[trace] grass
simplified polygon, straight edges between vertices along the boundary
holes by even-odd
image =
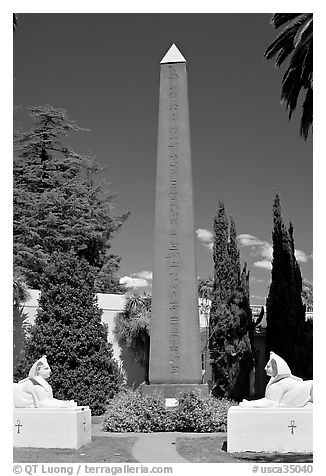
[[[226,434],[212,437],[207,436],[200,438],[178,437],[176,441],[176,448],[179,454],[193,463],[239,463],[243,462],[248,463],[252,462],[271,463],[309,463],[313,462],[313,454],[298,454],[290,453],[286,454],[270,453],[253,453],[249,452],[241,453],[226,453]]]
[[[16,463],[91,463],[134,463],[138,462],[132,457],[131,449],[137,439],[136,437],[107,437],[95,436],[90,443],[76,450],[72,449],[63,449],[23,448],[14,448],[13,455],[13,462]]]

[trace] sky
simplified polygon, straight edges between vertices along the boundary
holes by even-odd
[[[121,257],[120,275],[124,283],[142,292],[150,285],[153,268],[154,208],[160,61],[174,42],[187,61],[193,176],[197,273],[202,279],[213,275],[212,244],[213,221],[219,200],[224,202],[227,214],[235,219],[242,264],[246,262],[250,270],[251,304],[265,304],[271,275],[272,207],[276,191],[280,193],[284,222],[293,221],[295,246],[303,278],[313,281],[313,179],[311,135],[306,142],[299,136],[300,104],[290,123],[284,105],[280,104],[281,82],[285,68],[277,69],[262,57],[277,33],[270,24],[271,13],[186,13],[180,14],[118,13],[28,13],[18,13],[18,25],[13,44],[14,105],[22,107],[14,127],[25,129],[31,126],[24,111],[26,107],[47,104],[67,110],[70,118],[90,131],[72,136],[69,142],[77,152],[94,155],[103,167],[101,177],[110,191],[116,193],[114,212],[118,214],[130,211],[131,215],[113,240],[111,251]]]

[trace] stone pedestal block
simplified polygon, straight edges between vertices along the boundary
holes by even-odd
[[[228,412],[227,435],[227,451],[231,453],[248,451],[253,452],[302,453],[311,453],[313,450],[313,410],[311,406],[300,408],[247,408],[232,406]]]
[[[15,408],[13,412],[13,419],[14,447],[20,447],[49,448],[68,448],[77,449],[91,441],[91,411],[88,406],[79,406],[72,408],[41,408]]]
[[[154,384],[148,385],[144,384],[140,387],[143,394],[148,395],[162,394],[164,398],[177,398],[179,393],[182,391],[190,392],[191,391],[198,391],[204,396],[208,396],[209,392],[208,384]]]

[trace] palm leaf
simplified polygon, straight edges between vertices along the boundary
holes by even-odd
[[[304,102],[302,108],[303,111],[302,114],[300,126],[300,131],[301,135],[303,135],[305,139],[307,139],[310,127],[312,127],[313,119],[313,91],[311,88],[307,90]]]
[[[312,17],[308,19],[306,19],[306,20],[302,26],[298,31],[294,39],[294,46],[296,47],[302,40],[302,38],[303,36],[312,35],[313,24],[312,21]]]
[[[272,15],[271,22],[272,26],[276,29],[283,25],[283,24],[288,23],[288,22],[293,20],[299,16],[301,15],[298,13],[277,13]]]
[[[282,81],[281,102],[285,102],[290,120],[293,113],[297,106],[299,96],[302,89],[308,89],[309,95],[307,91],[303,107],[303,115],[301,119],[300,133],[306,140],[312,120],[312,103],[313,51],[313,15],[311,14],[274,14],[271,21],[274,28],[278,28],[283,25],[288,24],[267,49],[264,55],[266,59],[270,59],[275,58],[275,66],[280,67],[288,57],[290,59],[289,65],[284,74]],[[311,107],[310,111],[307,109]]]

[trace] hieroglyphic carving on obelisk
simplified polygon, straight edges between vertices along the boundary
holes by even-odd
[[[201,384],[200,338],[196,268],[195,259],[193,197],[188,97],[186,61],[176,46],[172,46],[161,62],[160,75],[160,91],[156,188],[153,285],[149,377],[151,386],[158,384],[166,384],[169,388],[179,384]]]

